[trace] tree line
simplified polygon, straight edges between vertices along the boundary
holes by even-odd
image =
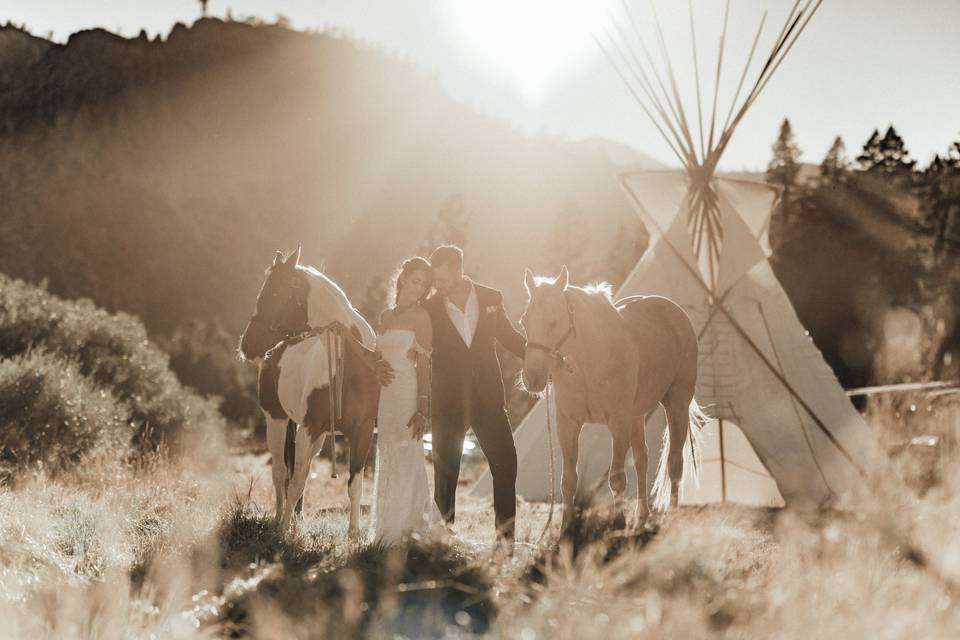
[[[770,236],[773,265],[806,327],[846,386],[892,381],[957,377],[960,341],[955,310],[960,299],[960,140],[950,143],[945,153],[936,155],[927,166],[921,168],[892,124],[883,134],[875,129],[854,158],[849,157],[843,138],[837,137],[818,166],[803,165],[789,120],[785,118],[772,148],[773,156],[766,170],[766,181],[783,191],[771,220]]]

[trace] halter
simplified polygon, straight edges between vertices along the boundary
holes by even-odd
[[[567,308],[568,322],[568,329],[554,347],[535,342],[527,342],[526,348],[543,351],[559,365],[565,367],[568,372],[572,370],[566,360],[566,358],[560,351],[569,339],[571,337],[576,337],[575,314],[573,306],[565,292],[563,293]]]
[[[280,320],[274,318],[269,320],[264,318],[259,311],[255,311],[248,322],[252,325],[255,324],[263,324],[272,332],[281,336],[280,341],[285,341],[298,336],[306,331],[303,330],[285,331]],[[306,300],[302,300],[299,294],[301,287],[293,285],[291,298],[296,308],[303,311],[307,310]],[[309,327],[307,322],[303,325]]]

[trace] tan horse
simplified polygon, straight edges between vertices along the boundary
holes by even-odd
[[[608,480],[618,514],[623,512],[626,485],[625,460],[628,448],[632,447],[638,482],[637,526],[642,525],[650,514],[646,486],[648,456],[644,430],[646,418],[660,405],[665,409],[668,424],[653,492],[657,509],[676,505],[686,470],[699,475],[699,432],[708,419],[694,399],[697,371],[698,346],[696,334],[683,309],[664,297],[630,297],[613,304],[608,284],[585,289],[568,285],[568,271],[565,266],[556,279],[535,278],[528,269],[524,277],[530,300],[521,321],[529,339],[522,374],[525,387],[536,393],[543,391],[551,375],[556,389],[557,429],[562,455],[563,530],[569,525],[578,484],[577,468],[579,436],[584,423],[606,423],[614,441]]]
[[[344,327],[341,418],[336,425],[336,432],[345,436],[350,446],[348,492],[350,500],[349,534],[356,537],[359,532],[359,518],[363,468],[371,446],[380,390],[375,373],[374,332],[335,283],[317,270],[299,265],[299,249],[285,258],[278,252],[258,296],[255,312],[241,336],[240,352],[246,360],[255,362],[260,366],[258,395],[267,423],[267,442],[272,458],[273,478],[276,494],[276,516],[282,531],[289,526],[296,505],[298,514],[311,462],[330,433],[330,379],[326,352],[327,335],[313,333],[318,329],[331,326]]]

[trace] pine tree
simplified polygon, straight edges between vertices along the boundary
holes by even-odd
[[[887,178],[892,178],[898,185],[908,185],[913,181],[915,160],[910,159],[908,151],[903,140],[891,124],[881,139],[876,129],[865,145],[862,154],[858,158],[862,169],[869,173],[882,175]]]
[[[846,155],[846,148],[842,138],[838,135],[835,139],[820,165],[820,174],[823,181],[829,184],[841,184],[845,182],[849,174],[850,166],[850,162]]]
[[[948,151],[945,161],[947,165],[955,169],[960,169],[960,141],[953,143]]]
[[[932,247],[935,258],[939,260],[960,252],[960,143],[953,143],[945,158],[937,154],[922,175],[923,186],[921,196],[925,222],[932,237]]]
[[[795,142],[791,126],[789,120],[785,118],[781,125],[778,137],[772,147],[773,156],[767,168],[766,177],[767,183],[780,187],[782,191],[780,202],[778,206],[771,216],[770,242],[774,250],[782,243],[790,225],[795,203],[797,188],[796,182],[800,169],[799,159],[801,152]]]
[[[581,209],[575,200],[569,198],[556,216],[544,253],[544,261],[551,273],[558,273],[561,267],[566,265],[575,281],[581,283],[590,281],[599,275],[597,265],[591,261],[585,250],[590,245],[591,239],[590,227]]]
[[[646,244],[642,226],[638,221],[633,224],[621,223],[619,226],[605,262],[600,277],[617,288],[621,286],[639,260]]]
[[[467,230],[469,219],[463,198],[460,194],[452,194],[443,200],[438,210],[437,217],[428,234],[425,244],[420,247],[418,251],[420,255],[428,256],[438,245],[451,244],[464,248],[467,240]]]
[[[366,289],[362,298],[357,306],[358,310],[365,319],[374,326],[377,326],[381,312],[389,306],[392,306],[392,301],[387,301],[388,287],[388,283],[383,276],[378,274],[373,276],[368,282]]]
[[[881,145],[881,137],[878,130],[875,129],[868,140],[863,146],[861,153],[856,159],[859,169],[863,171],[868,171],[882,162]]]
[[[881,153],[883,158],[882,167],[885,172],[893,174],[905,173],[909,173],[913,171],[916,161],[909,158],[909,151],[907,150],[903,140],[897,133],[892,124],[885,134],[881,142]]]
[[[773,157],[767,168],[766,177],[768,183],[783,187],[786,192],[796,185],[796,180],[800,170],[799,158],[801,153],[795,142],[789,119],[784,119],[777,139],[772,147]]]

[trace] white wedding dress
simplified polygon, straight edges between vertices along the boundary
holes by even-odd
[[[418,393],[416,368],[408,355],[413,349],[426,353],[416,341],[414,331],[405,329],[389,329],[378,336],[377,347],[394,372],[394,378],[389,385],[381,389],[377,423],[378,428],[374,508],[374,540],[388,544],[397,542],[410,533],[426,531],[430,526],[441,521],[441,516],[430,492],[425,464],[423,443],[414,439],[408,423],[416,411]]]

